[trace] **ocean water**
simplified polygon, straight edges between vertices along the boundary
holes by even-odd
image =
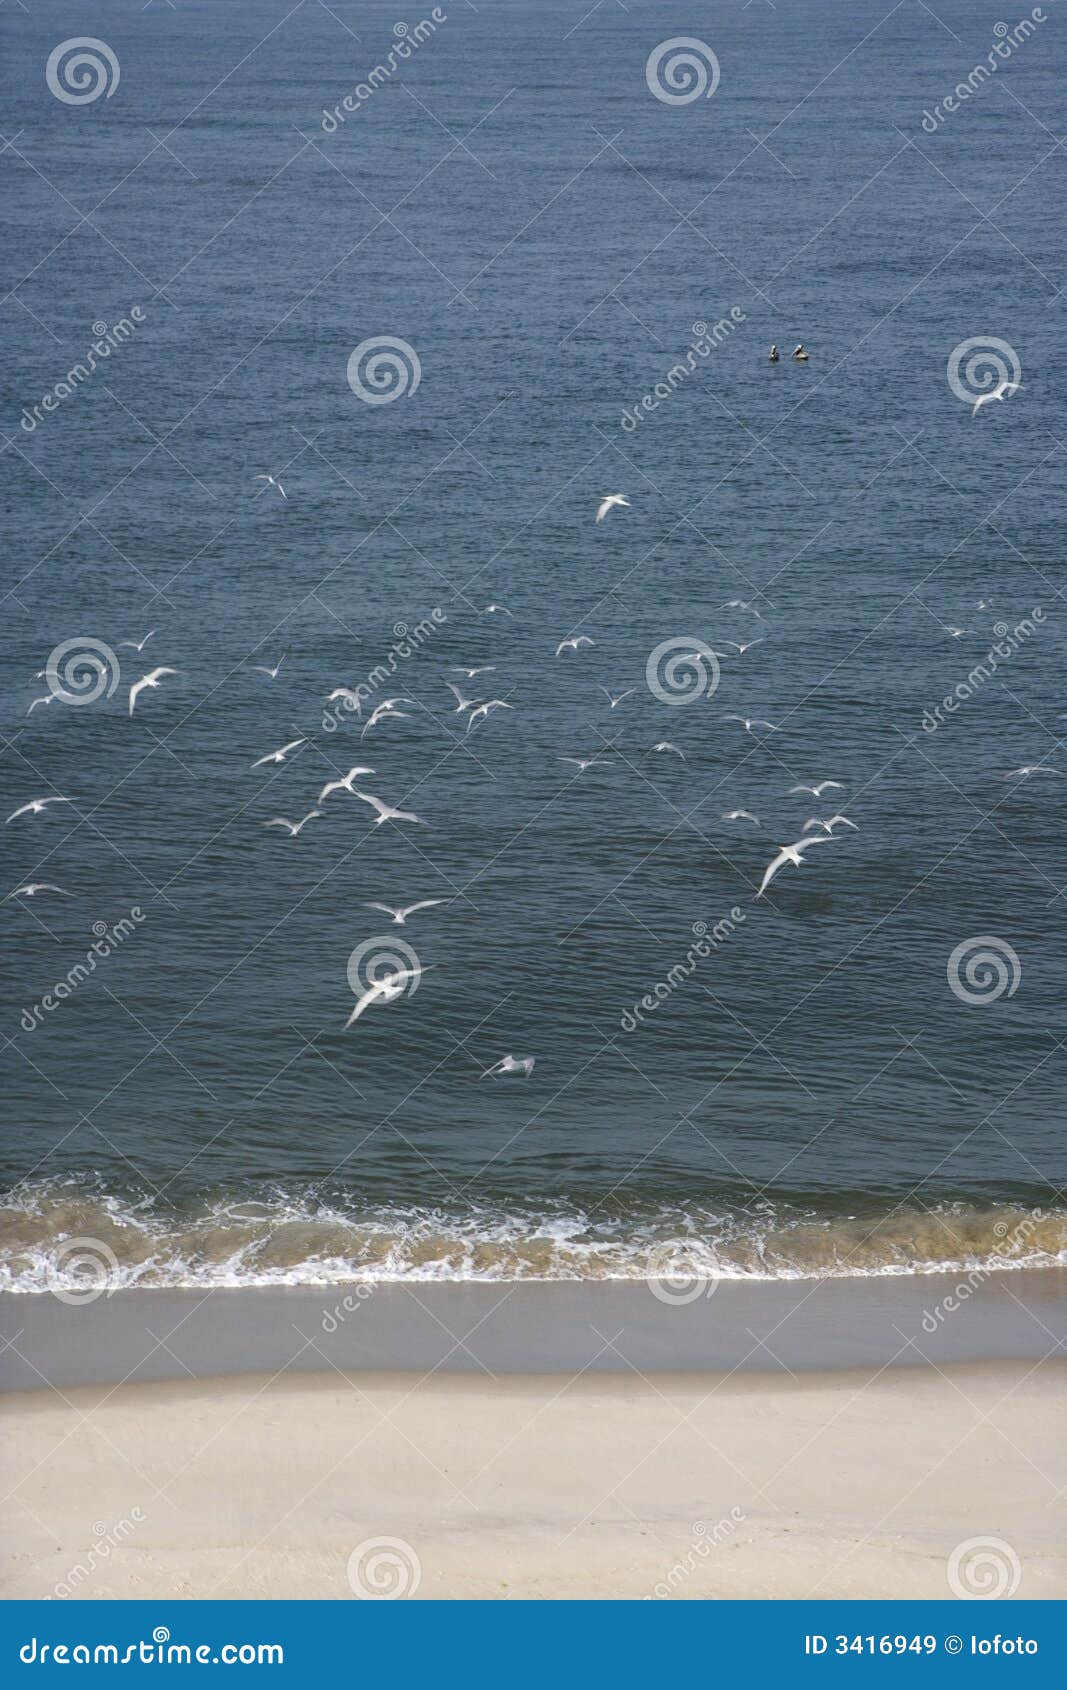
[[[1067,1255],[1064,1148],[1063,388],[1059,377],[1067,251],[1057,100],[1067,58],[1060,5],[1015,40],[1016,16],[969,2],[670,9],[637,2],[447,4],[433,29],[380,4],[102,0],[78,11],[49,1],[0,13],[6,71],[3,234],[3,816],[44,795],[71,798],[3,826],[5,894],[34,881],[63,888],[0,905],[4,1089],[0,1255],[5,1283],[33,1290],[61,1281],[87,1237],[127,1283],[643,1273],[677,1243],[723,1273],[865,1273],[998,1261],[1025,1267]],[[45,65],[74,26],[108,46],[111,91],[76,104],[50,87]],[[680,35],[698,37],[715,93],[674,105],[650,88],[649,55]],[[351,1015],[350,957],[381,970],[398,940],[413,949],[417,990]],[[323,783],[358,763],[362,788],[425,819],[374,827],[371,808],[340,791],[294,839],[263,823],[310,812]],[[69,704],[35,675],[62,645],[104,647],[100,696]],[[838,810],[855,822],[754,896],[776,848]],[[391,392],[349,383],[355,349],[384,335],[405,343]],[[412,701],[373,728],[323,702],[341,684]],[[446,683],[508,704],[466,730]],[[1023,389],[974,415],[967,400],[1002,367]],[[106,360],[56,393],[102,331],[126,319]],[[364,905],[436,899],[401,928]],[[128,709],[129,686],[159,664],[177,670]],[[536,1059],[532,1072],[482,1077],[505,1054]],[[662,648],[725,654],[670,669]],[[296,738],[305,742],[282,765],[250,765]],[[838,780],[819,800],[791,787]],[[629,499],[596,524],[600,497]]]

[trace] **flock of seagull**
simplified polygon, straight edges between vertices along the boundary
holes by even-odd
[[[374,766],[356,762],[343,774],[324,782],[312,807],[297,819],[276,815],[260,825],[283,831],[295,841],[312,822],[323,817],[328,800],[342,793],[370,808],[376,828],[385,824],[426,825],[424,818],[365,789],[364,777],[375,775]],[[837,829],[858,830],[858,824],[839,810],[830,816],[808,816],[797,840],[780,844],[764,871],[755,898],[761,898],[785,866],[804,867],[808,850],[834,841]],[[450,666],[463,682],[445,682],[454,702],[453,714],[466,718],[466,734],[496,711],[513,710],[513,705],[501,697],[478,698],[470,694],[471,683],[496,672],[496,664],[462,665]],[[370,1007],[395,1001],[424,970],[418,965],[414,968],[393,967],[361,992],[345,1026],[352,1026]],[[361,727],[361,741],[385,722],[408,720],[417,702],[403,694],[378,701]],[[404,905],[373,901],[362,907],[387,915],[393,925],[404,927],[418,913],[450,903],[448,898],[424,898]],[[6,816],[5,825],[44,814],[50,806],[76,803],[71,796],[54,794],[30,799]],[[253,760],[251,770],[282,767],[308,743],[307,736],[299,736]],[[140,694],[180,671],[162,664],[140,676],[128,689],[128,713],[132,717]],[[506,1055],[485,1070],[482,1077],[532,1073],[535,1058]],[[721,720],[736,723],[745,734],[769,735],[781,730],[768,719],[727,712]],[[827,778],[792,786],[788,796],[807,794],[820,801],[829,792],[846,790],[843,781]],[[11,891],[4,900],[31,899],[45,892],[69,898],[72,894],[54,883],[30,882]],[[596,640],[582,633],[562,638],[554,650],[557,661],[595,647]],[[341,702],[362,719],[364,698],[358,688],[339,686],[327,695],[327,704]],[[558,760],[575,767],[580,778],[591,768],[612,763],[612,757],[561,755]],[[613,510],[629,508],[630,502],[621,493],[604,494],[596,509],[595,522],[601,523]],[[1041,774],[1057,775],[1062,772],[1043,764],[1031,764],[1006,772],[1003,779],[1022,779]],[[275,664],[250,664],[251,670],[276,683],[288,653],[284,651]],[[763,826],[751,809],[739,808],[724,812],[722,820]],[[658,740],[649,749],[651,754],[672,755],[686,762],[685,752],[671,740]],[[747,613],[762,622],[761,611],[746,601],[733,598],[718,608]],[[611,711],[619,708],[637,689],[632,687],[616,693],[601,685]],[[763,634],[752,640],[721,642],[739,657],[768,637]],[[158,630],[152,629],[140,639],[118,642],[140,655]],[[483,615],[513,616],[505,604],[491,603],[483,607]],[[32,700],[28,713],[60,696],[51,690],[46,696]],[[257,476],[286,498],[284,489],[273,475]],[[945,624],[946,632],[956,639],[974,631]],[[48,670],[41,670],[33,679],[51,678]],[[728,651],[714,651],[715,659],[727,659]],[[986,396],[992,400],[1005,396],[998,391]],[[991,608],[985,601],[979,601],[979,610]]]

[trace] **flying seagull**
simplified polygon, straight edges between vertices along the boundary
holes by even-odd
[[[631,688],[618,695],[614,695],[605,687],[601,685],[599,688],[606,696],[612,709],[616,708],[626,697],[630,696],[635,689]]]
[[[982,406],[994,400],[1002,402],[1006,396],[1022,389],[1023,384],[1004,379],[989,393],[980,394],[975,400],[972,412],[972,418],[976,416]]]
[[[345,1025],[350,1026],[362,1015],[367,1008],[377,1003],[388,1003],[403,995],[406,981],[410,979],[417,979],[421,977],[422,969],[418,967],[412,969],[399,969],[368,986],[357,1002]]]
[[[56,694],[50,693],[37,698],[32,701],[26,714],[31,714],[33,709],[40,705],[48,705],[54,702]]]
[[[347,706],[354,710],[357,715],[362,715],[362,698],[357,689],[342,686],[338,686],[326,697],[326,703],[331,703],[342,699]]]
[[[730,812],[724,813],[722,819],[729,820],[746,820],[751,822],[758,827],[762,825],[759,818],[752,813],[744,809],[737,809]]]
[[[751,719],[733,714],[723,716],[723,721],[733,721],[741,723],[746,732],[751,733],[754,728],[760,727],[772,731],[779,731],[776,726],[765,719],[755,718]]]
[[[1001,778],[1006,779],[1012,779],[1017,777],[1026,778],[1034,774],[1041,773],[1059,775],[1063,773],[1047,765],[1025,765],[1004,774]]]
[[[318,805],[323,804],[327,797],[334,792],[343,791],[353,794],[352,782],[359,776],[375,772],[373,767],[357,765],[350,768],[344,776],[328,782],[324,785],[316,801]]]
[[[664,753],[669,752],[678,755],[682,760],[686,760],[684,754],[679,747],[672,742],[664,741],[659,741],[651,747],[651,751],[655,753]]]
[[[9,894],[7,898],[31,898],[43,892],[52,892],[66,896],[73,895],[61,888],[51,883],[29,883],[16,889]]]
[[[177,670],[167,667],[158,667],[144,676],[131,687],[129,693],[129,715],[133,714],[137,695],[145,688],[157,688],[164,676],[178,674]]]
[[[124,640],[119,642],[120,649],[123,647],[129,647],[140,653],[144,647],[157,631],[153,629],[139,641],[129,640]]]
[[[509,1053],[482,1073],[481,1078],[508,1074],[521,1073],[527,1077],[532,1073],[535,1063],[535,1057],[527,1057],[519,1060]]]
[[[457,702],[455,708],[456,713],[461,713],[465,710],[474,708],[476,701],[464,698],[460,688],[452,683],[445,683],[448,688],[453,694]]]
[[[515,709],[512,705],[501,699],[491,699],[472,708],[468,719],[467,730],[468,734],[478,718],[485,720],[493,709],[500,708]]]
[[[576,651],[582,646],[595,646],[595,641],[589,637],[584,635],[566,638],[557,646],[555,654],[557,658],[566,650]]]
[[[792,863],[796,866],[802,866],[804,860],[802,854],[804,850],[815,844],[827,843],[831,840],[824,835],[800,839],[792,845],[781,845],[778,855],[768,865],[756,896],[761,897],[770,882],[786,863]]]
[[[353,796],[365,802],[376,810],[375,826],[388,821],[409,822],[424,825],[429,825],[415,814],[395,807],[376,796],[353,790]]]
[[[36,814],[41,814],[47,805],[57,803],[70,803],[75,801],[67,797],[55,796],[35,799],[23,805],[6,818],[5,826],[18,817],[29,813]]]
[[[364,905],[366,908],[383,912],[391,916],[394,924],[402,925],[406,924],[407,918],[419,910],[439,905],[449,901],[435,898],[419,901],[408,906],[392,906],[379,902],[371,902]]]
[[[580,774],[588,768],[602,763],[607,764],[612,760],[595,756],[586,758],[567,756],[560,756],[559,760],[573,764],[578,767]]]
[[[801,793],[809,793],[817,798],[821,797],[822,793],[831,788],[844,789],[844,783],[834,780],[823,780],[814,784],[799,784],[788,790],[790,795]]]
[[[457,672],[462,674],[468,679],[473,679],[482,673],[495,672],[496,665],[490,665],[474,667],[470,667],[459,665],[451,666],[453,672]]]
[[[489,604],[484,607],[483,614],[496,614],[501,613],[510,617],[514,615],[506,606],[494,602]]]
[[[290,742],[278,749],[257,759],[250,767],[253,769],[268,764],[280,765],[285,761],[288,754],[300,746],[306,743],[306,739],[302,737]]]
[[[260,825],[270,827],[282,827],[287,829],[291,837],[296,838],[303,828],[310,820],[321,816],[322,812],[316,808],[309,812],[298,822],[293,822],[285,818],[276,817]]]
[[[275,488],[283,499],[288,498],[281,484],[273,475],[267,474],[259,474],[253,478],[263,480]]]
[[[858,831],[858,825],[842,814],[836,814],[826,819],[821,819],[814,817],[808,818],[802,825],[805,833],[812,828],[822,828],[828,835],[833,833],[833,829],[836,824],[843,825]]]
[[[395,707],[401,703],[415,704],[413,700],[406,698],[400,697],[384,700],[377,705],[363,728],[361,736],[362,738],[381,721],[385,719],[409,719],[407,713],[399,710]]]
[[[595,521],[598,523],[602,521],[613,507],[629,507],[630,501],[620,494],[610,494],[602,497],[597,509]]]
[[[277,677],[287,652],[283,652],[282,656],[278,661],[277,665],[273,667],[261,665],[252,665],[253,671],[263,673],[272,679],[277,679]]]
[[[737,599],[732,599],[718,608],[721,609],[729,608],[749,612],[759,619],[762,619],[761,613],[750,602]]]

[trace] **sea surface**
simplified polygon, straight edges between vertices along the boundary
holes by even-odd
[[[730,5],[449,0],[437,15],[345,0],[103,0],[79,6],[4,7],[3,432],[2,816],[41,796],[70,798],[1,826],[2,1283],[28,1291],[76,1282],[87,1254],[124,1285],[647,1274],[680,1246],[709,1272],[784,1275],[1039,1264],[1067,1257],[1064,1007],[1064,321],[1067,257],[1062,120],[1067,20],[1057,0],[1016,40],[1017,15],[971,0]],[[75,28],[110,49],[110,91],[76,101],[54,93],[45,66]],[[711,94],[672,104],[649,86],[659,45],[695,38]],[[270,819],[304,817],[326,781],[365,763],[355,785],[423,818],[387,824],[342,790],[293,839]],[[854,822],[755,895],[776,849],[838,811]],[[346,1028],[359,987],[398,956],[414,974]],[[369,369],[353,352],[380,336],[403,342],[396,370]],[[53,652],[97,654],[72,704]],[[505,702],[469,731],[447,688]],[[443,900],[398,926],[365,904]],[[65,380],[102,333],[124,323],[93,371]],[[971,415],[1001,369],[1023,387]],[[361,689],[363,717],[324,703],[340,684]],[[486,1074],[504,1056],[535,1059],[532,1072]],[[129,687],[159,665],[177,671],[136,696]],[[362,736],[376,703],[410,700]],[[251,765],[293,739],[304,741],[282,764]],[[630,501],[593,521],[606,493]]]

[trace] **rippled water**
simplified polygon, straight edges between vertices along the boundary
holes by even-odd
[[[1063,420],[1053,356],[1067,244],[1048,132],[1063,71],[1062,30],[1051,20],[932,135],[921,119],[991,48],[993,27],[957,0],[937,11],[802,4],[702,20],[722,71],[715,97],[672,108],[651,95],[644,66],[672,22],[654,5],[461,8],[334,134],[320,120],[389,50],[395,12],[273,4],[93,9],[122,66],[114,96],[72,107],[51,95],[42,67],[71,20],[52,0],[0,16],[13,83],[5,172],[5,472],[2,814],[48,792],[77,800],[2,827],[7,887],[48,880],[71,894],[3,905],[0,1004],[7,1110],[0,1261],[19,1285],[47,1283],[71,1237],[98,1238],[131,1282],[336,1278],[357,1274],[632,1274],[678,1239],[725,1273],[857,1272],[1063,1254],[1062,776],[1001,777],[1024,763],[1062,768]],[[112,697],[27,711],[52,648],[85,637],[111,646],[124,673]],[[1024,391],[973,418],[945,379],[952,349],[976,335],[1005,341],[1020,361]],[[415,948],[419,989],[348,1027],[350,953],[381,937]],[[345,374],[354,347],[383,334],[416,348],[420,384],[393,404],[363,404]],[[726,651],[713,695],[671,705],[646,684],[648,655],[672,638]],[[325,780],[365,761],[367,785],[429,825],[368,827],[370,809],[339,793],[294,841],[262,822],[306,814]],[[134,303],[146,320],[98,372],[29,432],[20,419]],[[405,720],[323,727],[324,697],[340,683],[413,699]],[[837,809],[858,823],[753,897],[776,845]],[[496,666],[468,685],[511,703],[466,735],[446,687],[458,664]],[[734,324],[656,408],[622,426],[708,323]],[[921,723],[1023,619],[1007,656],[932,730]],[[950,989],[950,958],[982,937],[1000,961],[977,973]],[[398,929],[364,903],[448,899]],[[128,684],[157,663],[179,671],[127,712]],[[505,1053],[536,1058],[532,1075],[480,1076]],[[801,341],[811,362],[767,364],[767,346]],[[298,735],[308,742],[281,767],[249,765]],[[631,500],[597,526],[592,513],[609,490]],[[596,644],[556,658],[559,640],[582,631]],[[729,715],[779,724],[761,740]],[[838,779],[820,802],[790,787]],[[581,774],[561,756],[609,757]],[[142,658],[121,643],[157,629]]]

